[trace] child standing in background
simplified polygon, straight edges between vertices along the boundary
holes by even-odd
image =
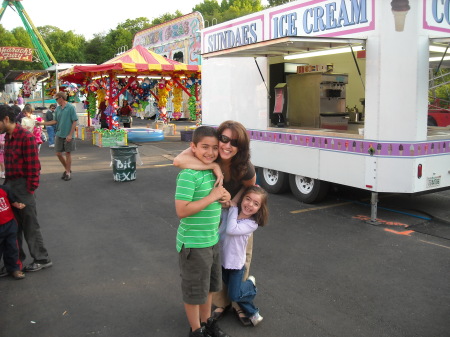
[[[222,223],[220,227],[220,235],[222,266],[222,278],[228,289],[228,296],[230,300],[237,303],[244,311],[254,326],[260,323],[263,319],[253,301],[257,292],[255,276],[249,276],[247,280],[243,280],[245,269],[244,265],[246,256],[246,248],[249,236],[259,227],[266,224],[268,219],[267,192],[259,186],[250,186],[244,192],[238,207],[232,201],[229,210],[223,210],[222,215]]]
[[[0,134],[0,178],[5,178],[5,173],[4,158],[4,154],[5,138],[5,134],[3,133],[4,134]]]

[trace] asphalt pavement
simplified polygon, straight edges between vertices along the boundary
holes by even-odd
[[[53,267],[33,273],[26,273],[26,280],[16,281],[9,277],[0,278],[0,337],[158,336],[165,337],[188,337],[188,324],[182,305],[175,238],[178,222],[174,208],[175,179],[179,170],[171,165],[173,157],[188,146],[177,134],[159,142],[137,144],[143,165],[138,165],[136,180],[128,182],[114,182],[112,173],[110,149],[97,147],[86,141],[77,141],[78,149],[73,154],[73,178],[69,181],[61,180],[62,168],[53,151],[44,144],[40,154],[42,167],[41,184],[36,194],[38,214],[46,246],[53,261]],[[366,221],[370,213],[366,194],[348,190],[341,190],[331,194],[323,203],[316,205],[300,204],[290,194],[270,195],[269,208],[271,213],[269,225],[255,232],[255,243],[251,274],[255,275],[259,292],[256,299],[264,320],[258,327],[242,327],[231,312],[220,321],[221,327],[233,337],[242,336],[274,337],[285,336],[332,337],[363,336],[386,337],[448,337],[450,329],[450,235],[448,231],[450,192],[414,197],[381,196],[378,225],[371,225]],[[190,123],[176,122],[178,131]],[[417,209],[426,206],[427,214]],[[424,219],[433,216],[434,220]]]

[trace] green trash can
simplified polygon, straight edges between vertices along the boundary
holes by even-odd
[[[119,146],[110,148],[112,161],[114,181],[123,182],[136,180],[136,166],[137,146]]]

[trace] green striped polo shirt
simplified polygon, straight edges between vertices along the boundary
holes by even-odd
[[[221,208],[221,204],[215,201],[199,212],[190,216],[181,219],[177,232],[176,243],[177,252],[180,252],[183,245],[187,248],[203,248],[215,245],[219,240],[218,227],[220,222]],[[195,201],[199,200],[209,195],[214,186],[216,178],[212,170],[199,171],[190,169],[184,169],[178,175],[175,196],[175,200]]]

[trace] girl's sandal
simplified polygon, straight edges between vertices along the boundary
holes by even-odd
[[[244,326],[248,326],[252,325],[251,321],[241,309],[235,310],[237,309],[233,308],[235,313],[237,317]]]
[[[216,307],[212,313],[211,316],[214,320],[220,320],[230,308],[231,306],[231,304],[230,304],[225,307]]]

